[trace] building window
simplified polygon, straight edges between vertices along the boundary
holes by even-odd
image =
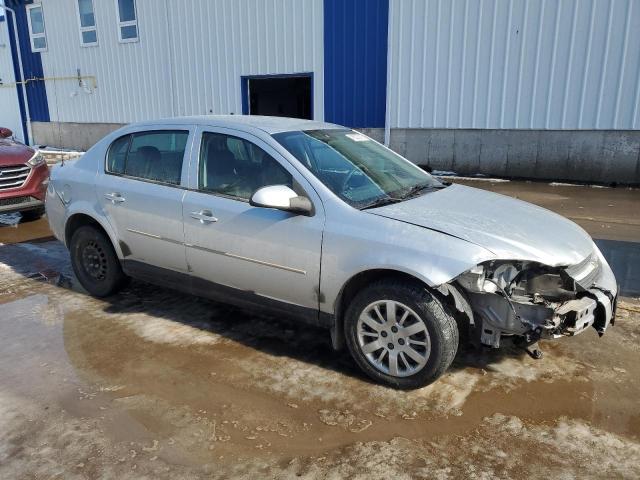
[[[82,46],[93,46],[98,44],[97,37],[96,23],[94,9],[93,0],[77,0],[80,34],[80,41]]]
[[[118,15],[118,20],[119,38],[121,42],[134,42],[138,40],[138,30],[136,9],[135,0],[116,0]]]
[[[47,51],[47,43],[45,29],[45,24],[42,5],[38,3],[38,4],[27,5],[27,16],[30,35],[31,47],[33,52]]]

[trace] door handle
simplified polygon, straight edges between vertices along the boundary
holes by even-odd
[[[110,193],[104,194],[104,197],[109,200],[113,203],[121,203],[125,201],[125,199],[120,193],[116,192],[114,192]]]
[[[211,223],[216,222],[219,220],[217,218],[213,216],[212,212],[208,210],[200,210],[202,211],[192,212],[190,214],[191,218],[198,220],[202,223]]]

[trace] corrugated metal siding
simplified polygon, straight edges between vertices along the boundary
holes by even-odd
[[[94,1],[99,46],[80,48],[75,0],[43,0],[50,49],[42,54],[46,76],[74,76],[79,67],[83,75],[97,76],[98,87],[90,94],[79,88],[77,82],[65,80],[46,82],[52,119],[65,122],[110,122],[121,123],[175,115],[241,113],[241,75],[251,75],[305,72],[314,72],[314,109],[317,118],[322,118],[323,104],[322,0],[221,0],[214,3],[206,0],[191,0],[185,3],[166,0],[136,0],[140,42],[122,44],[118,42],[115,1]]]
[[[90,94],[74,80],[48,80],[46,83],[52,120],[66,122],[108,122],[121,123],[171,115],[171,104],[170,71],[167,53],[168,45],[166,29],[168,12],[155,2],[137,0],[137,8],[139,20],[140,43],[119,43],[116,19],[115,1],[94,1],[98,41],[97,47],[81,47],[75,0],[44,0],[43,5],[48,41],[48,51],[41,53],[46,77],[64,77],[76,75],[78,68],[82,75],[94,75],[97,80],[97,90],[89,89]]]
[[[192,0],[187,8],[181,7],[171,19],[172,29],[172,61],[176,66],[174,103],[177,115],[196,113],[241,113],[241,76],[314,72],[314,110],[316,119],[322,119],[323,101],[322,0],[227,0],[213,3],[207,0]]]
[[[383,127],[385,121],[388,29],[389,0],[324,0],[325,101],[325,120],[353,127]]]
[[[391,127],[409,128],[560,129],[640,129],[640,0],[390,0],[390,28],[388,106]]]

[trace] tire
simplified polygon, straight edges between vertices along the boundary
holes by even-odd
[[[113,294],[120,290],[127,282],[128,278],[123,272],[118,258],[108,237],[100,230],[92,226],[82,226],[73,233],[70,243],[70,249],[71,261],[74,272],[80,283],[91,295],[98,297],[105,297]]]
[[[21,212],[22,220],[23,221],[28,221],[26,222],[34,221],[39,219],[44,215],[45,211],[44,207],[40,207],[38,208]]]
[[[396,389],[414,389],[428,385],[440,377],[452,363],[458,349],[459,335],[456,320],[447,307],[421,283],[403,280],[384,280],[373,283],[358,293],[347,309],[344,324],[346,342],[352,356],[360,368],[375,381]],[[371,324],[371,318],[378,324]]]

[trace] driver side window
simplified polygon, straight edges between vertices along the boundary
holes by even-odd
[[[264,186],[275,185],[284,185],[292,187],[293,181],[292,176],[281,166],[279,162],[255,144],[241,138],[219,133],[204,132],[202,136],[199,163],[199,189],[247,201],[256,190]]]

